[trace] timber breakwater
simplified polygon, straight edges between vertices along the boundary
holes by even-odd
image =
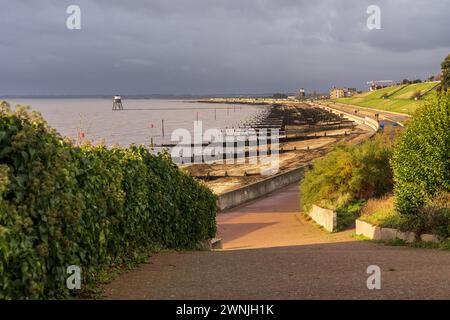
[[[370,135],[374,131],[362,123],[346,117],[342,114],[332,112],[319,106],[301,102],[284,101],[268,99],[210,99],[197,101],[203,103],[209,103],[251,105],[265,106],[266,111],[258,116],[240,123],[234,129],[233,134],[251,131],[268,138],[260,140],[254,149],[247,140],[238,153],[234,147],[227,154],[226,141],[218,141],[215,145],[223,146],[225,151],[212,161],[192,157],[193,163],[184,167],[193,176],[203,180],[217,194],[222,194],[267,178],[263,169],[268,163],[257,158],[261,151],[266,155],[277,154],[269,162],[277,161],[277,170],[273,174],[278,174],[296,169],[309,164],[312,160],[325,154],[338,142],[358,140]],[[275,131],[278,137],[273,144],[273,136],[267,133]],[[187,159],[177,159],[181,162]],[[236,142],[233,146],[237,146]]]

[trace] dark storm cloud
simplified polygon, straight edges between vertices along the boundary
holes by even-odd
[[[2,18],[0,22],[0,94],[15,94],[142,93],[222,93],[291,91],[303,86],[309,89],[325,90],[332,85],[363,87],[366,80],[385,78],[397,80],[406,77],[424,77],[439,71],[439,64],[443,57],[450,52],[450,1],[402,0],[364,1],[356,0],[320,1],[268,0],[139,0],[129,1],[107,0],[74,0],[70,1],[44,0],[29,1],[23,0],[1,0]],[[82,11],[82,30],[70,31],[65,27],[66,9],[69,4],[78,4]],[[371,3],[381,6],[382,30],[369,31],[366,27],[367,8]]]

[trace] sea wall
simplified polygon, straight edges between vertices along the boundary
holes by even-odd
[[[369,127],[374,131],[373,135],[374,134],[378,131],[380,127],[378,121],[375,120],[366,116],[363,117],[340,110],[338,110],[328,106],[318,105],[314,105],[316,106],[326,110],[333,113],[341,115],[341,116],[350,120],[354,121],[359,124],[363,124]]]
[[[246,186],[225,193],[218,196],[217,201],[217,206],[219,211],[224,211],[265,195],[278,189],[293,183],[300,181],[303,176],[306,166],[302,166],[302,167],[278,174],[273,176]],[[338,114],[359,124],[364,124],[371,128],[374,134],[378,131],[379,125],[377,121],[368,117],[362,117],[325,106],[319,105],[314,105],[333,113]],[[327,227],[331,227],[332,223],[327,222]],[[333,228],[334,231],[335,226]]]
[[[223,211],[260,197],[281,188],[300,181],[303,176],[306,166],[303,166],[298,168],[272,176],[263,180],[225,193],[218,196],[217,201],[217,206],[219,211]]]

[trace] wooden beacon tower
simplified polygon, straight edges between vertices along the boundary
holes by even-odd
[[[113,99],[113,106],[112,110],[116,111],[121,110],[123,110],[122,99],[121,101],[121,96],[114,96]]]

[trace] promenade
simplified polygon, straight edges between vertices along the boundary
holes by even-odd
[[[369,242],[357,241],[351,237],[353,230],[332,234],[327,233],[300,216],[298,185],[294,184],[255,201],[221,214],[217,218],[220,237],[223,242],[223,249],[214,251],[178,252],[163,252],[150,257],[148,262],[121,276],[104,287],[104,298],[109,299],[450,299],[450,252],[438,250],[391,247]],[[378,265],[382,271],[381,290],[368,290],[366,284],[369,265]]]

